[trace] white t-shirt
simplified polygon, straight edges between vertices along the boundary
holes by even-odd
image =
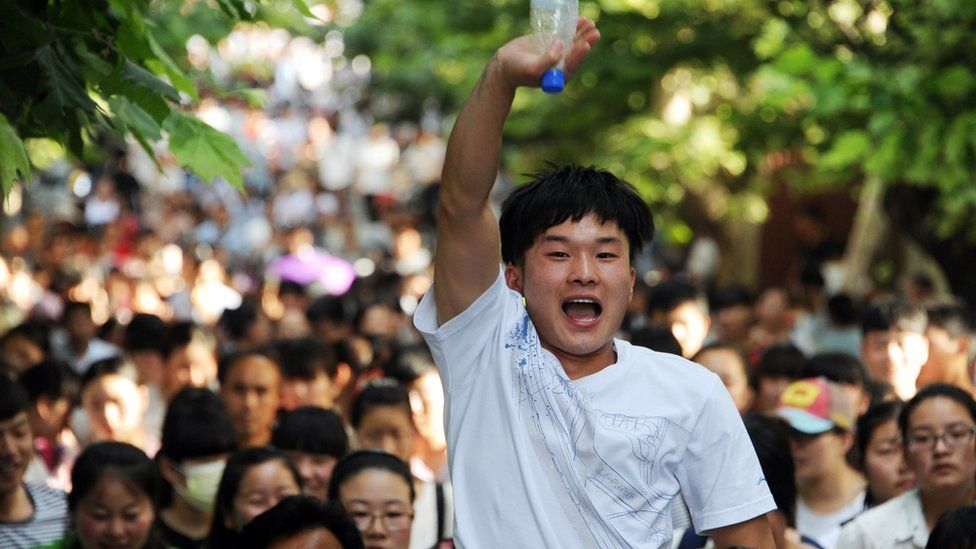
[[[670,502],[680,489],[688,504],[695,527],[699,532],[742,522],[776,508],[742,421],[720,379],[704,368],[683,359],[614,340],[618,363],[576,381],[569,380],[555,356],[543,349],[519,294],[506,288],[501,272],[495,283],[464,312],[438,328],[433,292],[424,296],[413,321],[426,338],[442,375],[447,398],[446,425],[455,509],[455,541],[459,547],[479,548],[510,547],[663,547],[671,540]]]
[[[801,497],[797,496],[796,513],[796,528],[799,533],[815,541],[825,549],[832,549],[836,546],[843,525],[864,511],[866,492],[862,491],[842,508],[830,513],[823,514],[814,511],[807,506]]]

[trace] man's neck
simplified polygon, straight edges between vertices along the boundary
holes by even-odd
[[[22,482],[13,490],[4,493],[0,493],[0,521],[5,522],[22,522],[27,520],[34,514],[34,508],[31,500]]]
[[[836,472],[816,478],[798,482],[798,491],[804,503],[814,511],[820,513],[828,513],[836,511],[850,503],[853,498],[865,488],[865,482],[862,476],[844,463]]]
[[[559,361],[568,377],[573,381],[596,373],[615,363],[617,359],[617,355],[613,341],[610,341],[601,349],[591,354],[582,356],[569,354],[542,341],[542,347],[551,352]]]
[[[922,504],[922,508],[928,528],[931,531],[940,516],[949,510],[958,507],[973,505],[976,498],[976,487],[972,484],[952,491],[940,490],[938,494],[928,493],[920,490],[920,497]]]

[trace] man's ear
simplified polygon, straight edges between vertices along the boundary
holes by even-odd
[[[350,365],[344,362],[339,362],[337,365],[336,374],[335,378],[332,380],[333,398],[338,399],[341,394],[353,377],[352,369]]]
[[[505,267],[504,273],[507,286],[511,289],[524,295],[522,277],[522,268],[515,266],[509,265]]]

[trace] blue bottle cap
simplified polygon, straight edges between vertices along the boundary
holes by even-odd
[[[562,70],[556,69],[551,69],[543,73],[541,87],[544,92],[551,94],[559,93],[563,90],[565,83],[565,74]]]

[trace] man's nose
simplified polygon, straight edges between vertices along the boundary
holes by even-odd
[[[573,260],[573,267],[571,275],[573,283],[590,284],[597,282],[597,277],[594,260],[586,255],[578,255]]]

